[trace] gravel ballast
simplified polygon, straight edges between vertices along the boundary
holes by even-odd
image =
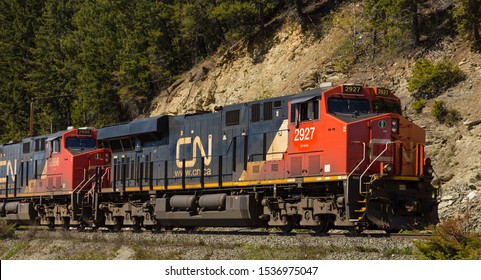
[[[397,259],[410,260],[415,259],[413,241],[424,237],[394,237],[377,233],[358,236],[350,236],[342,234],[332,234],[325,236],[312,236],[305,234],[293,234],[287,235],[269,234],[257,231],[242,231],[238,232],[209,229],[191,234],[181,231],[154,233],[149,232],[135,233],[128,231],[113,233],[101,230],[94,232],[60,231],[51,232],[46,230],[30,229],[16,232],[16,238],[4,240],[0,246],[0,259],[26,259],[40,260],[65,259],[69,260],[82,259],[117,259],[121,260],[138,259],[220,260],[253,259],[298,259],[341,260],[384,260]]]

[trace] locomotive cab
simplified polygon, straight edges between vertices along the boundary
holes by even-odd
[[[110,163],[110,151],[106,149],[97,149],[96,130],[90,128],[86,129],[73,129],[56,133],[44,139],[44,148],[38,153],[34,154],[29,162],[25,162],[25,172],[34,174],[18,174],[26,177],[28,183],[24,191],[26,193],[39,193],[39,194],[51,192],[58,193],[67,193],[76,189],[82,181],[86,180],[95,173],[95,168],[99,167],[103,168]],[[18,170],[23,173],[23,169]]]

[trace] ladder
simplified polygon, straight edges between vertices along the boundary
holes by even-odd
[[[374,163],[378,161],[381,156],[389,149],[389,145],[399,141],[389,141],[385,144],[385,148],[373,159],[362,173],[359,178],[359,185],[357,194],[353,197],[355,197],[354,210],[350,213],[354,215],[348,220],[353,221],[357,221],[362,220],[364,216],[367,211],[367,204],[369,197],[372,192],[371,186],[373,177],[369,181],[363,180],[363,179]],[[366,144],[362,141],[363,149],[363,158],[361,162],[356,166],[348,176],[347,185],[348,183],[348,192],[350,192],[349,186],[350,178],[359,167],[366,159],[366,155],[365,152],[366,148]]]
[[[97,210],[98,206],[98,199],[97,195],[101,190],[106,176],[108,180],[108,177],[110,173],[110,169],[106,168],[100,177],[100,173],[101,167],[96,167],[95,173],[88,178],[88,172],[85,168],[84,173],[84,178],[80,184],[73,190],[71,198],[71,202],[74,220],[80,220],[83,216],[96,217]],[[92,211],[86,211],[85,207]]]

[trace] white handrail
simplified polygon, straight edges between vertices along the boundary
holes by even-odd
[[[361,175],[359,181],[359,192],[362,197],[362,178],[376,161],[388,150],[389,145],[394,143],[401,142],[399,141],[390,141],[385,144],[386,146],[384,150],[375,158],[374,159],[369,165],[366,169]]]
[[[80,186],[84,183],[86,179],[86,175],[87,173],[85,169],[84,170],[84,177],[83,179],[73,191],[74,194]]]
[[[365,160],[366,158],[366,143],[364,142],[351,142],[354,143],[362,143],[363,147],[363,157],[362,159],[358,164],[350,173],[347,178],[349,179],[350,175],[351,177],[352,175],[359,167]]]
[[[353,174],[366,159],[366,143],[364,142],[360,142],[354,141],[356,142],[352,142],[353,144],[358,143],[362,143],[363,147],[363,157],[362,159],[357,165],[349,174],[347,177],[347,189],[349,192],[349,186],[350,178]]]

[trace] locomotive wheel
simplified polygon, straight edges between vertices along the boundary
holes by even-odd
[[[81,219],[80,219],[77,227],[77,231],[82,232],[84,232],[86,228],[87,224]]]
[[[157,219],[156,222],[154,226],[152,226],[152,232],[156,233],[160,232],[162,228],[162,225]]]
[[[62,226],[63,230],[67,231],[70,230],[70,219],[68,218],[62,218],[63,221]]]
[[[112,232],[117,232],[121,231],[122,227],[122,222],[120,218],[118,217],[113,217],[114,225],[109,226],[109,230]]]
[[[157,233],[161,231],[162,227],[161,223],[157,220],[156,221],[154,225],[146,225],[145,224],[144,229],[152,232],[153,233]]]
[[[329,217],[326,215],[318,215],[317,217],[316,215],[316,220],[320,223],[318,224],[320,225],[311,227],[311,230],[316,234],[320,234],[327,233],[330,229],[330,224]]]
[[[139,217],[133,217],[134,223],[134,225],[132,227],[132,231],[138,233],[138,232],[142,232],[141,227],[142,229],[141,220]]]
[[[283,218],[282,219],[285,223],[286,221],[286,225],[282,226],[278,226],[277,229],[284,233],[289,233],[294,229],[294,225],[293,218],[289,216],[285,215],[281,217]]]
[[[354,236],[358,236],[359,235],[363,232],[365,228],[361,226],[353,226],[355,227],[350,227],[349,230],[349,234]]]
[[[190,234],[194,232],[197,228],[198,227],[192,226],[188,227],[183,228],[188,232],[186,233],[189,233]]]
[[[53,218],[49,218],[48,224],[47,226],[50,231],[55,231],[55,220]]]
[[[292,224],[288,224],[288,225],[277,227],[277,229],[283,233],[289,233],[294,229],[294,225]]]
[[[395,234],[400,232],[402,230],[400,229],[385,229],[385,232],[388,234]]]

